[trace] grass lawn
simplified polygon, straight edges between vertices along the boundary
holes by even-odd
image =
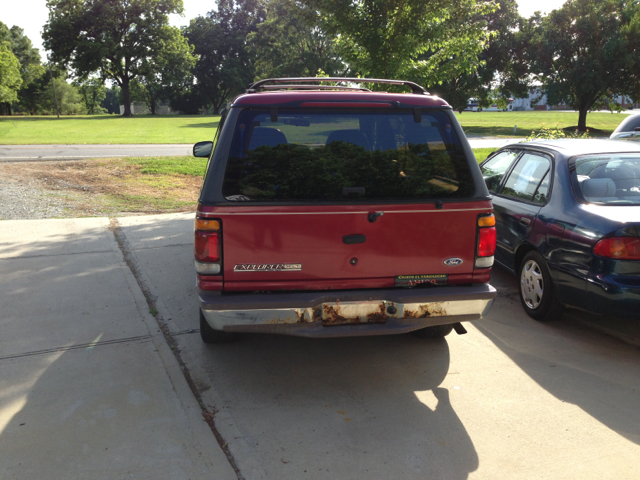
[[[532,130],[538,130],[543,124],[549,128],[555,128],[557,123],[560,129],[578,126],[578,112],[548,111],[526,111],[524,112],[465,112],[461,114],[456,112],[456,116],[467,135],[475,135],[495,137],[528,137]],[[587,127],[601,131],[592,133],[593,136],[609,136],[628,115],[624,114],[595,112],[587,114]],[[514,136],[514,128],[517,124],[516,134]]]
[[[66,116],[59,119],[53,116],[31,117],[0,117],[0,144],[11,145],[23,144],[27,145],[40,144],[193,144],[201,140],[213,139],[220,117],[216,116],[180,116],[176,115],[164,116],[136,116],[127,118],[115,115],[102,115],[98,116]]]
[[[38,144],[192,144],[202,140],[213,139],[220,116],[138,116],[126,118],[114,115],[97,116],[45,117],[0,117],[0,144],[11,145],[23,144],[27,145]],[[578,124],[578,114],[573,112],[551,111],[533,111],[529,112],[466,112],[456,115],[466,133],[470,135],[501,137],[525,137],[543,125],[553,128],[557,123],[560,128],[572,127]],[[600,130],[593,136],[608,136],[627,115],[595,112],[587,115],[587,123],[590,128]],[[514,136],[514,124],[518,127]]]
[[[489,154],[499,149],[497,148],[478,148],[476,149],[472,149],[478,163],[480,163],[485,159],[486,159]]]

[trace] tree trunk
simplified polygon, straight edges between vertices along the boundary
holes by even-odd
[[[578,131],[583,132],[585,132],[587,128],[586,127],[586,121],[587,115],[589,108],[582,106],[581,106],[579,110],[579,112]]]
[[[157,103],[157,101],[155,97],[153,96],[151,96],[150,101],[150,111],[151,115],[156,115]]]
[[[123,116],[128,117],[132,116],[131,107],[131,101],[129,83],[129,78],[123,78],[122,81],[121,86],[123,97],[123,103],[124,109]]]

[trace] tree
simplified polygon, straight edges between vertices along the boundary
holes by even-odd
[[[20,75],[22,79],[22,83],[17,93],[17,101],[3,103],[0,107],[0,111],[7,114],[12,114],[14,107],[20,110],[32,112],[38,108],[35,104],[35,97],[37,97],[41,83],[41,78],[46,72],[44,68],[41,64],[41,60],[38,49],[34,48],[29,38],[24,33],[20,27],[14,26],[10,29],[0,21],[0,42],[4,41],[9,43],[12,52],[18,61],[20,66]]]
[[[504,102],[511,96],[524,96],[528,95],[529,80],[527,67],[521,60],[523,50],[525,43],[522,37],[521,30],[524,20],[517,12],[517,4],[515,0],[501,0],[496,10],[482,16],[487,23],[487,30],[492,34],[485,47],[478,57],[479,64],[477,70],[451,77],[439,84],[427,85],[428,90],[439,95],[460,112],[467,107],[469,98],[477,98],[480,107],[486,107],[494,103]]]
[[[102,80],[97,78],[87,78],[89,79],[76,80],[73,84],[82,98],[88,114],[91,115],[106,113],[106,109],[101,106],[101,104],[106,97],[106,88]]]
[[[493,2],[481,2],[474,0],[435,0],[426,2],[422,0],[302,0],[308,5],[319,10],[323,17],[322,27],[330,34],[339,35],[342,56],[352,68],[363,76],[382,78],[407,78],[431,85],[439,83],[462,73],[474,71],[478,66],[477,56],[483,49],[489,35],[482,16],[495,8]]]
[[[21,111],[29,113],[31,116],[42,112],[42,107],[41,103],[43,98],[46,97],[51,89],[51,80],[46,67],[42,66],[42,75],[36,78],[25,87],[22,88],[19,93],[19,102],[17,108]]]
[[[632,84],[628,92],[630,97],[635,102],[640,102],[640,81],[637,81],[640,77],[640,9],[637,4],[629,3],[624,12],[625,24],[623,28],[623,33],[626,43],[630,47],[629,57],[629,61],[631,65],[632,76],[636,79]]]
[[[112,114],[120,114],[120,104],[121,92],[119,87],[115,86],[106,89],[106,94],[105,99],[101,102],[100,106],[105,109],[107,113]]]
[[[320,69],[330,76],[339,76],[346,75],[348,68],[341,59],[337,46],[337,37],[326,33],[318,26],[321,20],[317,10],[306,7],[296,0],[270,0],[266,7],[267,13],[265,21],[256,26],[256,31],[248,35],[249,50],[255,57],[256,78],[315,76]]]
[[[49,83],[48,88],[43,89],[38,99],[39,109],[39,113],[52,114],[56,112],[56,100],[61,114],[64,115],[79,115],[88,113],[84,100],[77,87],[67,81],[67,77],[64,71],[57,69],[53,69],[53,72],[56,98],[54,96],[49,79]]]
[[[12,29],[9,29],[4,23],[0,22],[0,114],[6,114],[11,115],[12,111],[11,104],[17,100],[17,94],[20,88],[24,83],[24,79],[22,74],[20,58],[16,55]]]
[[[9,104],[16,101],[18,97],[18,91],[22,83],[22,78],[20,74],[20,64],[18,60],[11,50],[11,44],[7,41],[0,41],[0,104]]]
[[[14,26],[10,29],[12,50],[20,64],[21,74],[23,81],[23,89],[34,81],[38,79],[46,72],[44,67],[41,64],[41,58],[38,49],[34,47],[30,39],[24,34],[24,30],[18,26]]]
[[[179,111],[180,113],[194,115],[199,114],[206,106],[210,104],[208,99],[203,92],[204,91],[196,86],[182,92],[178,95],[173,96],[170,101],[170,106],[172,110]]]
[[[209,12],[206,17],[200,16],[192,20],[188,26],[184,27],[182,33],[195,48],[194,52],[198,58],[194,71],[197,83],[196,90],[189,95],[194,98],[206,98],[217,115],[225,103],[232,96],[242,92],[254,77],[254,66],[253,57],[247,49],[247,35],[256,30],[256,26],[264,20],[265,12],[261,0],[217,0],[217,10]]]
[[[544,17],[537,15],[531,18],[526,30],[529,36],[526,58],[534,77],[541,85],[541,92],[547,95],[547,101],[551,104],[566,103],[579,111],[578,130],[585,131],[587,114],[592,108],[604,99],[631,92],[638,79],[633,74],[633,66],[639,64],[633,57],[637,45],[629,44],[626,34],[630,20],[638,15],[638,2],[623,0],[568,0],[561,8]]]
[[[130,82],[143,73],[147,60],[159,56],[174,36],[174,29],[168,25],[168,14],[183,12],[183,0],[46,0],[49,11],[49,18],[44,27],[43,38],[45,48],[53,52],[52,59],[72,68],[77,77],[85,76],[97,71],[103,79],[112,79],[122,90],[125,116],[131,116]]]
[[[33,111],[37,110],[37,98],[41,92],[43,85],[47,83],[48,74],[45,68],[41,63],[41,58],[38,49],[34,47],[31,41],[24,33],[23,29],[14,25],[10,30],[12,39],[12,49],[20,63],[20,69],[23,83],[18,93],[18,103],[17,108],[22,111]]]
[[[193,49],[177,28],[175,28],[165,46],[161,48],[157,56],[145,60],[141,75],[137,79],[134,90],[134,99],[144,101],[150,110],[151,114],[155,114],[158,104],[162,101],[168,100],[178,95],[193,84],[193,77],[192,70],[195,65],[196,58],[193,54]]]

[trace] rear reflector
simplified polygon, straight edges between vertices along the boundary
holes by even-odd
[[[595,245],[593,251],[595,255],[614,259],[635,260],[640,260],[640,239],[633,237],[609,237],[601,240]]]
[[[495,226],[495,217],[492,213],[491,215],[483,216],[482,216],[478,218],[478,226],[481,227],[491,227]]]
[[[496,246],[496,231],[495,227],[490,227],[486,228],[479,228],[478,249],[478,257],[490,257],[494,255]]]
[[[195,229],[203,231],[216,231],[220,230],[220,222],[217,220],[210,220],[206,219],[196,218],[195,223]]]
[[[219,260],[219,240],[217,232],[207,232],[195,231],[195,260],[209,262],[214,261],[214,262]]]

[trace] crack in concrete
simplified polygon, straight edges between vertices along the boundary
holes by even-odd
[[[138,250],[147,250],[158,249],[167,247],[186,246],[192,246],[192,243],[184,243],[180,244],[173,244],[157,246],[145,247],[139,247]]]
[[[228,447],[228,443],[224,439],[215,425],[215,417],[217,410],[211,411],[207,409],[186,365],[182,358],[180,350],[174,336],[183,334],[194,333],[199,330],[194,329],[172,333],[169,329],[163,317],[158,311],[156,304],[156,298],[144,281],[142,271],[133,253],[128,240],[116,218],[110,218],[110,229],[114,235],[116,241],[123,255],[124,260],[134,277],[146,300],[151,312],[155,312],[153,315],[166,341],[174,355],[193,394],[201,409],[202,415],[212,432],[216,440],[236,474],[239,480],[245,480],[235,460]]]
[[[0,356],[0,361],[10,359],[32,356],[49,354],[54,353],[86,348],[92,348],[98,346],[103,346],[124,343],[133,342],[141,340],[147,340],[151,338],[150,334],[141,336],[131,337],[120,339],[108,340],[81,344],[64,347],[59,347],[22,353],[3,356]]]
[[[171,335],[174,336],[189,334],[191,334],[200,333],[200,329],[190,329],[186,330],[178,331],[174,332],[170,332]]]
[[[109,250],[92,251],[84,252],[55,253],[55,257],[62,256],[70,256],[77,255],[94,254],[109,253],[113,253],[113,251],[109,249]],[[0,257],[0,261],[5,260],[18,260],[30,258],[34,258],[51,257],[51,254],[44,254],[42,255],[30,255],[7,257]]]

